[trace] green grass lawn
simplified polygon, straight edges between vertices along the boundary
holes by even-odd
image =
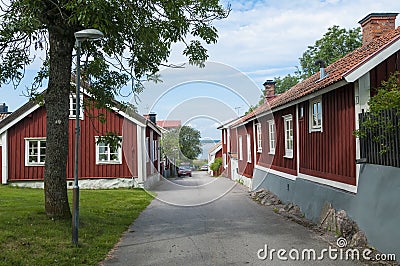
[[[17,188],[6,186],[0,186],[0,265],[95,265],[104,259],[108,252],[117,242],[123,233],[152,200],[152,196],[140,189],[90,190],[81,190],[80,199],[79,248],[71,244],[71,221],[51,220],[44,214],[44,192],[40,189]],[[69,191],[69,200],[72,204],[72,191]]]

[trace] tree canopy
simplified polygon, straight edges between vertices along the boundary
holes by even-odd
[[[196,159],[198,155],[202,153],[201,146],[200,138],[201,136],[200,131],[197,130],[188,126],[183,126],[179,128],[172,129],[163,135],[161,147],[164,155],[171,159],[173,158],[179,161],[192,160]]]
[[[314,64],[318,60],[323,60],[326,66],[332,63],[361,46],[362,42],[361,29],[357,28],[347,30],[336,25],[329,28],[322,38],[316,41],[314,45],[308,47],[299,59],[300,67],[297,67],[297,71],[295,71],[294,75],[289,74],[283,77],[274,77],[275,85],[275,93],[278,94],[283,93],[301,81],[316,73],[320,70],[318,65]],[[261,101],[253,107],[252,105],[246,113],[251,112],[264,101]]]
[[[308,48],[299,59],[300,63],[300,68],[298,74],[299,78],[304,79],[318,72],[320,67],[314,63],[317,60],[323,60],[327,66],[334,62],[361,46],[362,42],[361,29],[357,28],[347,30],[336,25],[335,26],[328,28],[328,30],[321,39],[317,40],[313,46],[308,46]]]
[[[74,33],[86,28],[95,28],[104,33],[105,38],[99,41],[82,43],[83,64],[82,69],[82,78],[92,85],[87,89],[96,100],[96,107],[109,107],[111,101],[124,85],[131,84],[134,95],[142,90],[141,80],[155,77],[160,66],[168,64],[167,60],[170,54],[172,43],[182,42],[186,45],[182,53],[188,58],[190,63],[201,66],[208,56],[204,45],[216,43],[218,37],[217,30],[213,25],[213,21],[227,17],[230,9],[221,6],[217,0],[163,0],[159,1],[103,0],[92,1],[86,0],[11,0],[1,2],[0,23],[0,83],[13,83],[16,87],[23,78],[26,66],[32,63],[34,59],[43,54],[41,69],[32,83],[32,95],[36,94],[35,90],[42,85],[42,81],[48,78],[48,87],[43,97],[47,115],[45,178],[45,208],[47,215],[54,217],[70,217],[70,213],[66,188],[66,169],[68,150],[68,131],[69,101],[73,55],[75,40]]]

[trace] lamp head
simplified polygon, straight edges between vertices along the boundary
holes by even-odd
[[[81,42],[87,40],[96,40],[101,38],[105,35],[102,32],[96,29],[85,29],[74,33],[74,35],[77,41]]]

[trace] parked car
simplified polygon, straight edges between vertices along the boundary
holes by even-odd
[[[188,176],[190,177],[192,176],[192,172],[190,166],[181,166],[180,168],[179,166],[178,173],[178,177],[184,176]]]
[[[208,171],[208,165],[207,164],[202,166],[201,167],[201,171]]]

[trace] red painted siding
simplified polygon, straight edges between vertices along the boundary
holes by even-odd
[[[242,160],[239,159],[239,153],[238,156],[238,160],[239,174],[243,175],[249,178],[252,178],[253,174],[254,167],[253,146],[254,148],[253,129],[253,122],[250,122],[246,124],[246,125],[238,127],[238,136],[242,136]],[[247,141],[247,134],[251,135],[250,136],[250,140],[251,158],[250,157],[251,162],[248,162],[248,150]]]
[[[377,93],[376,88],[380,86],[382,81],[387,80],[390,75],[397,71],[400,71],[400,51],[397,52],[374,68],[370,71],[370,76],[371,96],[373,96]],[[398,79],[400,85],[400,74]]]
[[[323,95],[322,100],[322,120],[323,132],[309,132],[309,105],[308,101],[303,103],[304,109],[304,117],[299,120],[300,146],[300,172],[305,174],[353,185],[356,185],[356,174],[355,155],[356,151],[355,144],[355,138],[352,134],[355,128],[354,89],[352,83],[341,88]]]
[[[231,159],[230,156],[235,156],[233,157],[237,158],[237,130],[236,128],[234,129],[229,128],[228,130],[230,131],[230,141],[228,145],[230,145],[230,149],[231,155],[229,156],[230,155],[226,156],[230,159],[228,159],[228,163]],[[229,163],[227,171],[228,171],[228,177],[232,179],[232,170],[236,170],[234,169],[232,169],[231,163]]]
[[[137,132],[136,125],[115,113],[104,110],[94,110],[90,113],[95,117],[102,113],[106,114],[106,121],[103,125],[98,119],[92,118],[85,112],[84,120],[81,120],[80,161],[79,166],[79,176],[81,179],[90,178],[104,178],[127,177],[137,176]],[[46,114],[44,106],[40,108],[8,130],[9,152],[9,180],[42,180],[44,177],[44,166],[25,166],[25,138],[30,137],[34,138],[39,137],[46,137]],[[111,131],[115,132],[123,137],[122,154],[122,164],[96,164],[96,155],[95,136],[102,136]],[[73,179],[74,173],[74,157],[75,129],[75,120],[71,119],[69,122],[69,146],[67,168],[67,179]]]
[[[8,159],[9,169],[8,167],[9,174],[8,179],[12,181],[15,180],[43,180],[44,176],[44,166],[25,166],[25,138],[46,137],[46,113],[44,107],[40,107],[40,108],[25,118],[17,124],[8,130]]]
[[[262,151],[261,153],[257,153],[257,164],[267,168],[270,168],[272,164],[274,157],[273,155],[270,155],[269,138],[269,126],[268,121],[273,119],[273,117],[271,116],[264,116],[258,118],[258,122],[261,124],[262,136]]]
[[[279,171],[294,175],[297,175],[296,162],[296,129],[296,122],[295,107],[288,107],[288,108],[274,112],[273,114],[275,126],[275,139],[276,143],[274,155],[269,154],[269,128],[268,123],[266,118],[260,119],[262,128],[264,128],[263,132],[267,132],[262,136],[265,136],[265,140],[262,145],[264,150],[260,156],[259,165]],[[293,124],[293,158],[285,158],[285,139],[284,124],[284,120],[283,116],[292,114]]]

